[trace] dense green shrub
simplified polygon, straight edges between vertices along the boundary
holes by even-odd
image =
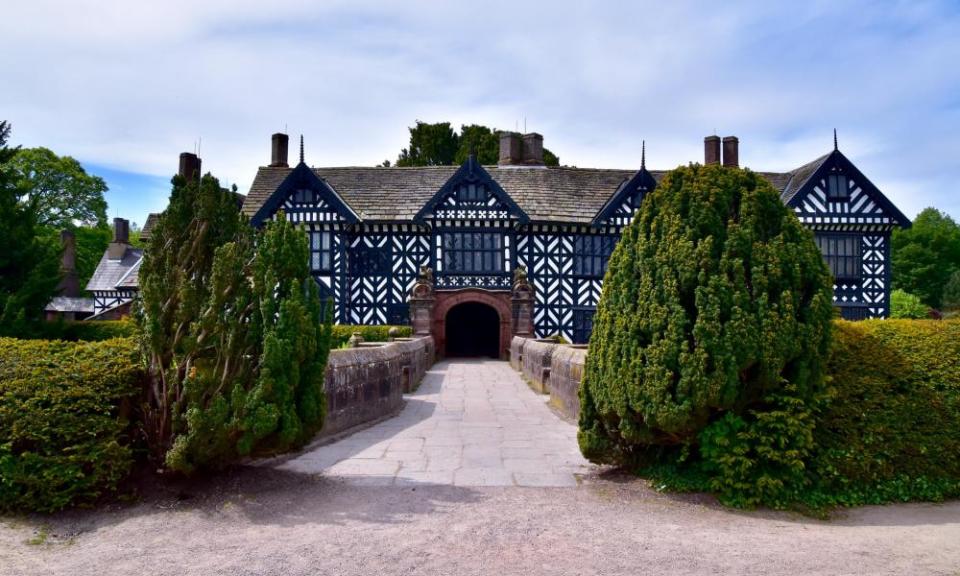
[[[908,293],[900,289],[891,291],[891,307],[890,314],[891,318],[900,319],[923,319],[928,317],[929,309],[920,299],[918,296]]]
[[[135,395],[140,376],[134,342],[129,338],[88,343],[0,338],[0,509],[51,511],[75,504],[87,503],[113,490],[128,472],[132,461],[125,406]]]
[[[624,233],[611,258],[594,321],[581,396],[579,443],[584,454],[593,461],[640,465],[688,459],[698,464],[724,499],[735,504],[779,504],[802,487],[804,465],[812,449],[813,407],[824,388],[823,370],[829,344],[832,293],[830,277],[811,232],[804,229],[767,181],[748,170],[694,165],[673,170],[645,200],[640,213]]]
[[[389,336],[389,331],[393,328],[397,328],[399,332],[398,337],[408,337],[412,335],[412,326],[383,326],[361,325],[333,325],[332,344],[333,349],[341,347],[347,343],[353,333],[359,332],[365,342],[384,342],[388,340]]]
[[[115,338],[131,337],[136,335],[136,325],[130,320],[112,320],[110,321],[75,321],[47,322],[42,325],[39,337],[50,340],[57,339],[71,341],[100,341]]]
[[[829,405],[819,417],[814,435],[817,451],[812,465],[813,489],[804,499],[813,504],[857,504],[912,500],[935,500],[960,496],[960,321],[933,321],[887,320],[858,322],[838,322],[828,367],[831,381]]]

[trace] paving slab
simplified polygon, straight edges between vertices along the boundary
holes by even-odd
[[[341,479],[350,483],[376,486],[422,484],[466,486],[523,486],[568,487],[577,485],[576,476],[594,469],[580,454],[576,440],[576,427],[558,417],[547,405],[547,397],[532,391],[505,361],[472,359],[455,359],[437,363],[426,375],[417,392],[407,395],[405,408],[395,417],[333,443],[313,448],[279,465],[280,469]]]

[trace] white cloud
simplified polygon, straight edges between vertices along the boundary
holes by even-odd
[[[292,135],[305,133],[309,162],[320,165],[373,164],[394,157],[407,140],[406,127],[418,119],[512,127],[518,122],[545,134],[546,144],[566,162],[580,166],[629,167],[638,165],[641,138],[647,140],[650,164],[667,167],[702,158],[702,136],[716,131],[740,136],[743,162],[758,169],[788,169],[829,150],[832,127],[839,128],[842,149],[911,216],[928,203],[950,208],[959,217],[951,186],[960,165],[955,144],[960,126],[960,25],[956,9],[947,2],[913,2],[881,6],[865,2],[837,3],[695,2],[660,3],[500,2],[492,3],[404,2],[194,1],[140,2],[104,0],[76,2],[33,1],[4,6],[0,35],[11,48],[0,53],[0,114],[13,122],[18,143],[47,146],[90,163],[157,176],[174,172],[178,153],[202,138],[205,167],[245,190],[258,166],[268,161],[270,133],[287,127]]]

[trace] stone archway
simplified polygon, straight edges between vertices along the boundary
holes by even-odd
[[[473,288],[451,291],[436,291],[432,314],[431,332],[435,340],[437,352],[440,357],[447,357],[447,337],[446,322],[448,315],[453,308],[459,305],[469,303],[479,303],[490,307],[496,312],[499,318],[499,359],[507,359],[511,339],[513,334],[512,301],[510,292],[497,292]]]

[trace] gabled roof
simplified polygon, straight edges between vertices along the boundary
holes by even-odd
[[[142,242],[146,242],[150,240],[150,236],[154,227],[156,226],[159,220],[160,214],[156,213],[150,213],[147,218],[146,221],[141,229],[140,235],[140,239]]]
[[[482,170],[506,193],[531,222],[546,223],[593,224],[604,211],[616,204],[615,195],[624,193],[639,174],[636,170],[600,169],[564,167],[483,166]],[[359,220],[368,222],[413,221],[418,214],[464,166],[433,166],[429,167],[339,167],[307,169],[328,187],[355,213]],[[281,185],[295,169],[280,167],[262,167],[258,171],[243,207],[244,213],[251,217],[261,211]],[[780,191],[784,202],[789,203],[833,153],[832,152],[788,172],[756,172]],[[657,184],[667,172],[660,170],[644,170]]]
[[[288,197],[298,189],[309,189],[320,194],[323,199],[348,223],[354,223],[360,219],[351,206],[329,185],[304,163],[302,162],[284,175],[282,179],[274,189],[254,206],[247,207],[253,203],[245,201],[241,208],[244,213],[250,215],[252,224],[257,227],[277,211]]]
[[[133,284],[120,285],[128,280],[135,270],[138,271],[144,250],[128,247],[122,258],[118,260],[109,259],[108,252],[105,252],[86,287],[87,291],[107,291],[136,288],[136,276],[133,280]]]
[[[472,153],[468,158],[459,168],[422,207],[414,217],[414,221],[423,221],[430,216],[447,197],[455,192],[456,188],[463,184],[480,184],[486,186],[496,199],[506,205],[511,215],[524,224],[529,220],[528,216],[503,189],[477,161]]]
[[[629,180],[624,181],[614,194],[612,194],[608,200],[597,213],[592,222],[593,225],[598,225],[611,218],[622,204],[631,199],[631,197],[637,194],[644,195],[654,189],[657,185],[657,181],[651,173],[645,168],[645,162],[643,162],[640,170],[635,173]]]
[[[801,167],[794,171],[794,175],[781,196],[785,204],[792,207],[797,207],[806,195],[835,168],[839,168],[876,204],[898,225],[904,227],[911,227],[911,221],[844,155],[837,149],[808,164]]]

